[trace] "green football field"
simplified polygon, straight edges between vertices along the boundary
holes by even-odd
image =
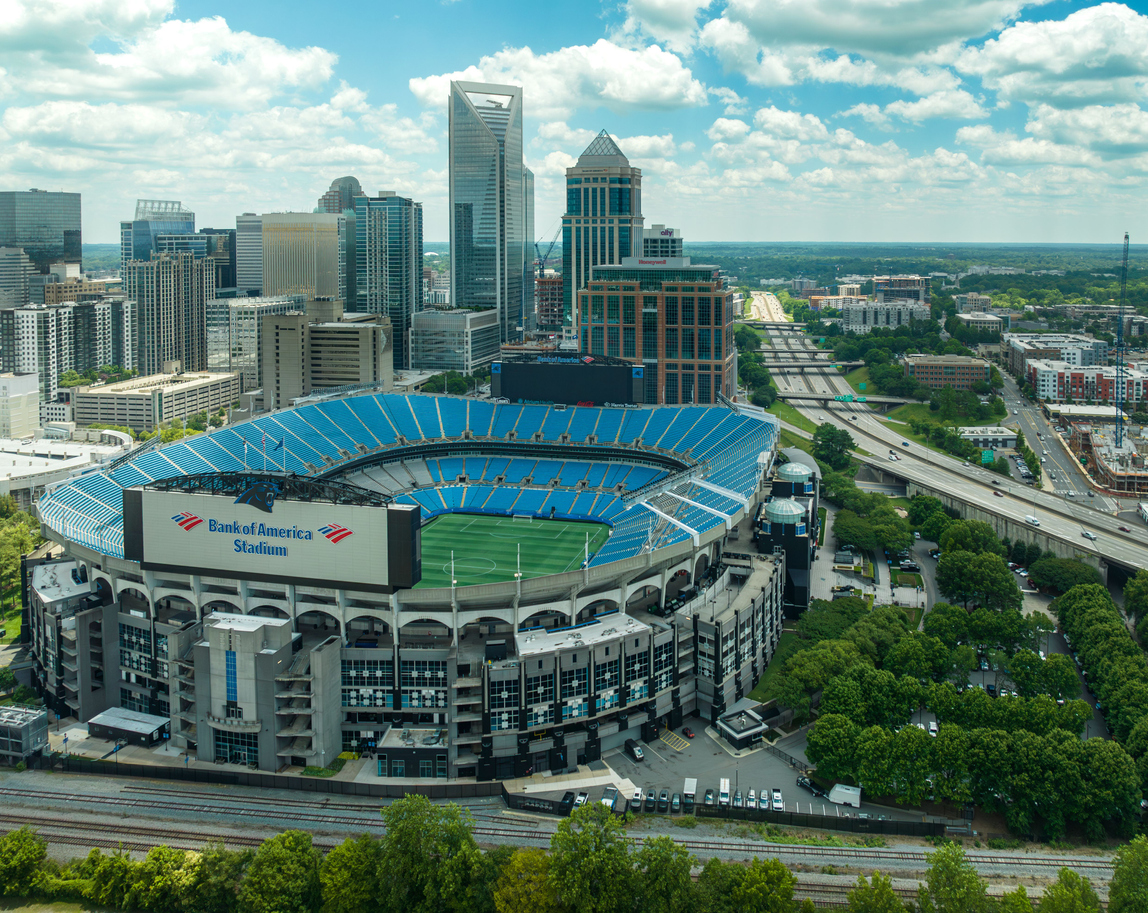
[[[589,535],[589,554],[594,554],[608,538],[609,526],[599,523],[541,519],[514,519],[507,517],[453,513],[440,515],[421,529],[422,577],[419,587],[448,587],[451,583],[451,553],[453,549],[455,577],[458,586],[464,586],[513,580],[517,568],[518,546],[521,545],[521,567],[523,579],[565,572],[581,567]]]

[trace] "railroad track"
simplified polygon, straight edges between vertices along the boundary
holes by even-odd
[[[901,865],[927,866],[925,850],[901,850],[872,847],[828,847],[760,842],[689,840],[677,839],[677,843],[702,858],[718,855],[743,854],[748,856],[799,857],[796,861],[815,859],[838,864],[879,867],[882,862],[895,862]],[[968,860],[979,867],[1036,867],[1053,871],[1065,866],[1081,871],[1111,875],[1112,863],[1107,860],[1078,857],[1028,855],[1000,856],[973,852],[967,854]],[[70,805],[85,803],[114,808],[159,811],[169,815],[173,808],[171,803],[120,797],[59,796],[40,791],[0,788],[0,796],[46,801],[63,801]],[[282,812],[260,816],[310,830],[319,825],[361,826],[368,831],[378,833],[386,831],[378,817],[310,813]],[[81,824],[75,819],[44,818],[41,805],[24,817],[13,808],[0,815],[0,825],[10,823],[17,827],[30,823],[38,828],[68,827],[69,834],[44,836],[57,842],[72,842],[61,838],[74,836]],[[471,830],[480,842],[524,842],[549,843],[554,831],[479,825]],[[145,836],[174,845],[189,839],[169,830],[117,823],[117,831],[128,835]],[[208,805],[178,804],[178,809],[219,814],[219,804]],[[243,845],[258,845],[263,839],[237,836],[235,842],[249,841]],[[111,846],[119,845],[117,841],[99,836]]]

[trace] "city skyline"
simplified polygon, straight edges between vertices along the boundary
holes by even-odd
[[[337,175],[354,174],[371,194],[384,187],[424,203],[427,241],[448,239],[447,111],[451,78],[523,86],[524,162],[537,174],[535,234],[552,237],[564,209],[564,172],[601,128],[608,131],[647,183],[646,219],[680,225],[691,240],[801,240],[1110,242],[1124,229],[1143,235],[1138,206],[1148,171],[1148,16],[1125,4],[1020,0],[948,3],[940,10],[913,0],[810,0],[806,2],[636,0],[593,7],[563,1],[548,9],[562,29],[541,29],[530,7],[468,0],[400,9],[353,2],[344,11],[357,27],[345,30],[302,4],[290,15],[262,0],[229,9],[209,0],[148,0],[132,5],[16,0],[14,14],[0,28],[4,57],[0,188],[82,192],[85,241],[115,243],[118,224],[139,198],[182,200],[203,225],[229,225],[241,213],[309,210]],[[388,55],[363,53],[359,35],[386,35]]]

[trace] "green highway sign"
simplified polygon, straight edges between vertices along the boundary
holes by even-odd
[[[983,464],[992,464],[994,461],[994,451],[990,449],[982,450],[981,459]]]

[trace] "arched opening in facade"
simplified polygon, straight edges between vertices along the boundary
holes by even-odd
[[[519,631],[538,628],[549,629],[565,627],[570,624],[570,617],[567,613],[551,608],[531,614],[519,624]]]
[[[129,586],[122,589],[119,594],[119,600],[122,610],[127,613],[136,612],[143,612],[148,618],[152,617],[152,609],[149,597],[141,590]]]
[[[324,611],[310,610],[299,615],[296,622],[296,631],[309,641],[341,634],[341,626],[338,619]]]
[[[168,594],[157,598],[155,605],[155,618],[161,623],[176,626],[180,626],[196,620],[200,617],[194,603],[188,598],[174,594]]]
[[[256,616],[268,618],[289,619],[290,615],[286,610],[279,606],[263,604],[254,607],[249,614]]]
[[[347,647],[368,648],[390,648],[394,645],[393,633],[390,627],[384,620],[371,616],[358,616],[347,621],[345,633],[345,643]]]
[[[618,602],[612,599],[601,599],[593,602],[584,607],[577,612],[575,623],[580,624],[591,620],[594,616],[618,610]]]
[[[627,611],[647,610],[660,604],[661,588],[654,585],[649,584],[637,589],[628,599],[626,605]]]
[[[204,617],[212,613],[229,614],[231,615],[244,614],[242,607],[235,602],[227,599],[219,598],[214,598],[209,602],[205,603],[202,609],[202,613]]]

